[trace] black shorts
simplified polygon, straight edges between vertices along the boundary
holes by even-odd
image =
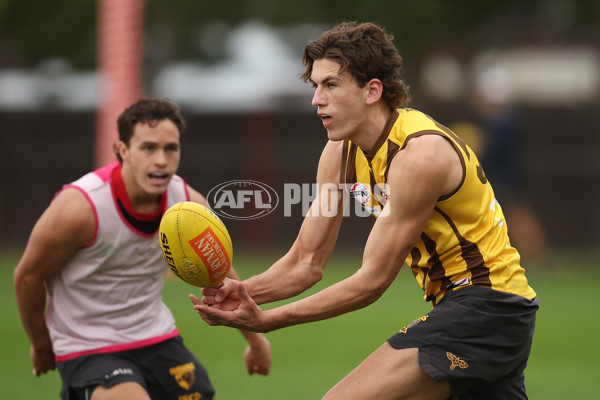
[[[481,287],[468,287],[446,294],[443,300],[431,312],[415,321],[391,337],[386,341],[394,348],[419,348],[419,362],[422,370],[437,381],[450,381],[454,398],[467,399],[527,399],[524,383],[524,371],[531,348],[534,329],[536,312],[539,307],[537,299],[530,300],[519,296]]]
[[[183,397],[193,399],[213,399],[214,391],[206,370],[191,352],[184,346],[181,337],[176,337],[163,342],[143,348],[120,352],[95,354],[83,356],[57,364],[63,382],[61,390],[61,396],[62,400],[89,399],[94,388],[100,385],[109,388],[116,384],[126,382],[136,382],[142,385],[148,392],[152,399],[178,400]]]

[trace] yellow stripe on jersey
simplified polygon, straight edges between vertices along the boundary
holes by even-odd
[[[536,295],[534,291],[528,284],[517,250],[510,245],[506,223],[500,206],[477,158],[471,149],[450,130],[423,113],[413,109],[397,109],[391,116],[371,155],[348,140],[344,144],[340,180],[352,198],[361,203],[363,207],[376,217],[380,214],[387,197],[386,188],[388,169],[393,157],[404,148],[409,140],[423,135],[436,134],[444,137],[452,144],[460,158],[463,169],[463,180],[454,192],[438,199],[433,212],[419,240],[414,245],[406,261],[425,293],[425,300],[437,305],[447,291],[469,286],[483,286],[533,299]]]

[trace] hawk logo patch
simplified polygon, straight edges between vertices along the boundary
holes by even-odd
[[[192,362],[171,368],[170,367],[169,371],[179,385],[181,387],[185,390],[189,390],[195,382],[195,366]]]
[[[465,369],[469,367],[468,363],[461,359],[455,355],[449,352],[446,352],[447,358],[451,361],[450,370],[454,370],[457,366],[458,367],[462,369]]]

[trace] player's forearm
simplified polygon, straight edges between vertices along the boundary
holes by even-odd
[[[366,283],[358,273],[306,298],[264,312],[264,325],[260,330],[266,332],[289,326],[323,320],[334,317],[368,306],[377,300],[387,288],[387,284],[380,282]]]
[[[51,340],[45,320],[44,314],[46,302],[46,295],[45,288],[42,282],[38,282],[30,277],[20,275],[18,271],[15,274],[14,284],[17,303],[23,326],[34,349],[39,349],[51,346]]]
[[[259,347],[264,345],[268,345],[268,342],[264,334],[240,329],[240,331],[246,340],[248,344],[252,347]]]
[[[266,271],[260,274],[245,280],[245,282],[253,299],[257,304],[261,304],[291,298],[303,292],[321,280],[327,259],[327,256],[318,257],[312,254],[303,254],[293,248],[289,252]]]

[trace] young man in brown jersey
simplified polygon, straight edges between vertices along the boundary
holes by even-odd
[[[434,306],[431,312],[394,334],[325,395],[324,399],[525,399],[524,370],[530,350],[538,305],[535,292],[528,284],[518,253],[510,244],[502,210],[475,154],[454,133],[425,114],[405,107],[409,90],[400,77],[402,60],[389,34],[374,24],[341,23],[305,47],[303,59],[306,70],[303,76],[315,89],[313,103],[329,137],[319,162],[317,177],[318,193],[289,252],[263,273],[241,282],[227,280],[219,289],[203,289],[203,301],[193,296],[194,307],[206,322],[262,332],[329,318],[368,306],[379,298],[393,281],[404,263],[412,269],[425,297]],[[322,278],[328,258],[333,250],[343,216],[344,199],[353,197],[377,218],[367,241],[361,266],[353,275],[303,299],[264,312],[258,305],[299,295]],[[336,216],[324,210],[338,210]]]

